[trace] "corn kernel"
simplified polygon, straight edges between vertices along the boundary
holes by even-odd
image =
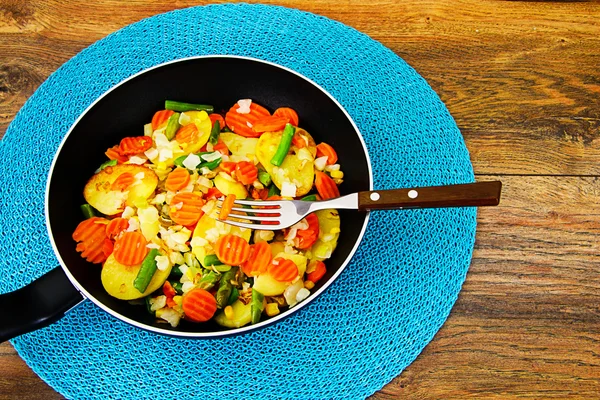
[[[177,305],[181,306],[182,302],[182,297],[181,295],[177,295],[173,297],[173,300]]]
[[[224,308],[224,313],[227,319],[231,320],[234,318],[234,314],[232,306],[229,305]]]
[[[309,290],[313,289],[315,285],[314,284],[312,281],[308,280],[307,280],[305,281],[304,282],[304,287]]]
[[[341,171],[331,171],[330,174],[331,178],[338,179],[342,179],[344,177],[344,173]]]
[[[279,307],[277,303],[268,303],[265,308],[265,311],[267,315],[271,317],[276,315],[280,313]]]

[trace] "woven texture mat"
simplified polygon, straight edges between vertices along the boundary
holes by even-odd
[[[159,398],[164,399],[202,398],[206,399],[363,398],[380,389],[415,359],[446,319],[458,295],[468,269],[474,243],[476,209],[458,209],[373,212],[363,243],[339,279],[311,305],[276,325],[246,335],[216,340],[185,340],[161,336],[132,328],[86,302],[50,327],[16,338],[12,342],[20,355],[37,374],[66,398],[91,399]],[[81,112],[111,86],[143,69],[173,59],[206,54],[229,54],[254,57],[282,64],[310,78],[328,90],[348,110],[364,136],[372,159],[375,189],[472,182],[472,166],[460,132],[440,99],[414,70],[381,44],[349,27],[320,16],[280,7],[240,4],[228,4],[184,9],[160,15],[132,24],[90,46],[57,70],[33,95],[18,114],[0,144],[0,233],[0,293],[17,289],[58,265],[48,240],[44,219],[44,194],[46,178],[54,154],[63,136]]]

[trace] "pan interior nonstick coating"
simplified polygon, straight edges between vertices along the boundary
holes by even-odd
[[[211,322],[198,324],[183,321],[176,329],[165,323],[159,323],[141,306],[113,298],[103,290],[100,278],[101,266],[88,263],[75,251],[75,243],[71,236],[77,225],[83,219],[79,206],[85,202],[82,194],[84,185],[101,163],[106,161],[105,150],[119,143],[124,136],[143,136],[143,125],[149,122],[156,111],[164,108],[164,101],[168,99],[186,102],[213,104],[216,112],[223,114],[240,99],[251,99],[273,112],[277,107],[290,106],[299,113],[300,126],[312,134],[317,143],[324,141],[336,148],[345,177],[340,189],[341,195],[370,189],[370,182],[368,158],[358,133],[345,113],[328,95],[309,81],[285,69],[266,63],[244,58],[209,57],[187,59],[163,65],[142,73],[110,90],[89,109],[74,126],[60,149],[50,178],[47,209],[50,227],[57,250],[66,267],[85,292],[92,298],[120,315],[148,326],[179,332],[221,332],[227,329]],[[353,211],[341,211],[341,233],[337,247],[331,259],[326,262],[328,269],[326,276],[312,289],[313,293],[324,285],[329,285],[331,278],[346,260],[361,235],[366,214]]]

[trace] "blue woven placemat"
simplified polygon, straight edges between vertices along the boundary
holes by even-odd
[[[87,302],[50,327],[16,338],[12,342],[20,355],[41,378],[67,398],[89,399],[282,398],[363,398],[380,389],[412,362],[442,325],[456,299],[469,266],[475,235],[475,208],[436,210],[373,212],[362,246],[339,279],[309,307],[280,323],[249,335],[215,340],[187,340],[165,337],[135,329],[117,320]],[[240,4],[226,4],[185,9],[151,17],[124,28],[89,47],[58,69],[33,95],[17,115],[0,144],[0,233],[0,293],[18,289],[58,264],[48,240],[44,222],[44,192],[47,173],[58,144],[78,115],[109,87],[143,69],[172,59],[205,54],[230,54],[254,57],[275,62],[300,72],[326,88],[348,110],[364,136],[372,159],[375,189],[472,182],[473,171],[460,133],[441,100],[417,73],[388,49],[356,30],[323,17],[280,7]]]

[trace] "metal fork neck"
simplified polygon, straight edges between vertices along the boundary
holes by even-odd
[[[299,203],[304,203],[308,206],[306,211],[310,213],[312,212],[325,209],[358,209],[358,193],[354,193],[348,195],[332,199],[326,201],[308,202],[304,202],[300,201]]]

